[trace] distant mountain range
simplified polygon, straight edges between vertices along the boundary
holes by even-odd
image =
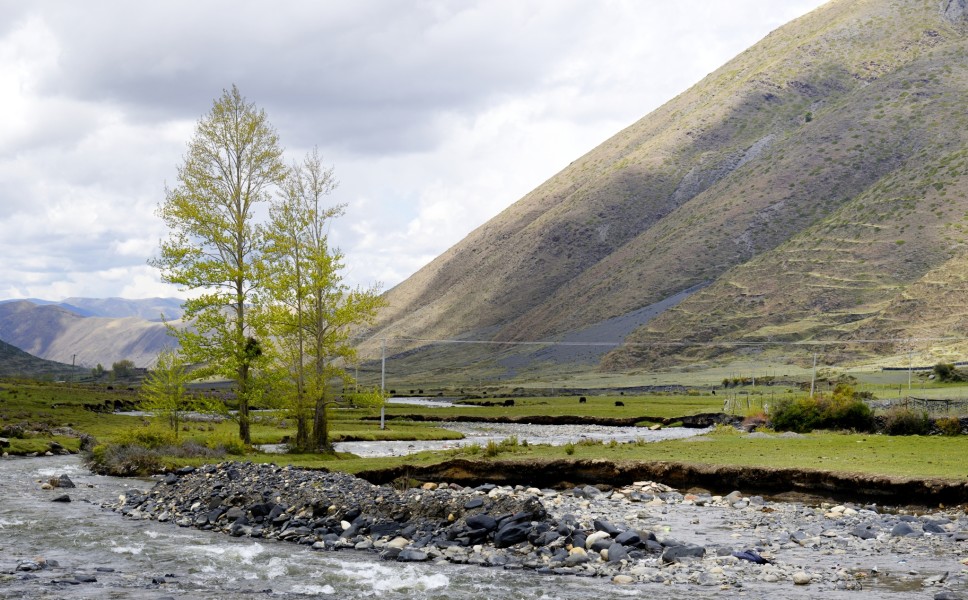
[[[127,359],[142,367],[152,365],[161,349],[176,346],[176,341],[169,336],[166,326],[161,320],[162,315],[175,324],[182,315],[180,299],[156,298],[144,300],[70,298],[61,302],[32,299],[0,301],[0,339],[34,356],[71,365],[90,367],[100,364],[109,369],[114,362]]]
[[[622,372],[734,358],[752,353],[788,354],[788,349],[743,344],[836,340],[825,351],[828,360],[887,360],[916,351],[919,360],[958,359],[968,353],[968,39],[968,11],[965,0],[836,0],[778,29],[675,98],[584,155],[386,294],[389,304],[363,346],[368,356],[379,356],[383,339],[389,339],[397,370],[438,374],[457,368],[500,379],[526,370],[552,372],[564,366]],[[614,346],[539,346],[536,341],[612,342]],[[489,343],[437,343],[430,340]]]
[[[180,319],[183,313],[182,306],[182,300],[174,298],[155,298],[136,300],[120,298],[93,298],[71,297],[59,302],[33,298],[18,300],[0,300],[0,305],[8,303],[25,301],[38,306],[54,306],[62,308],[83,317],[93,316],[114,318],[135,317],[149,321],[160,321],[164,320],[173,321]]]

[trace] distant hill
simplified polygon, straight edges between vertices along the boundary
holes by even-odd
[[[132,360],[139,367],[151,366],[159,352],[167,346],[176,346],[176,341],[170,337],[165,324],[136,317],[115,318],[81,315],[58,304],[38,304],[23,300],[0,303],[0,338],[26,352],[45,359],[91,367],[99,363],[108,368],[115,362],[124,359]],[[110,306],[119,306],[124,310],[124,303],[111,302]],[[88,303],[96,308],[98,303]]]
[[[917,352],[920,360],[957,359],[968,352],[968,167],[968,11],[964,0],[836,0],[778,29],[686,91],[578,159],[386,294],[389,303],[363,349],[378,357],[382,338],[393,339],[396,369],[442,373],[448,365],[502,378],[527,370],[551,372],[567,363],[587,369],[627,371],[770,351],[734,344],[838,340],[845,343],[826,352],[845,360],[889,359]],[[580,354],[499,343],[590,339],[590,331],[622,347],[592,347]],[[486,340],[493,345],[435,345],[420,340]]]
[[[0,377],[22,377],[31,378],[50,377],[56,379],[66,379],[71,377],[72,371],[76,376],[82,371],[78,369],[72,369],[71,365],[42,359],[31,355],[5,342],[0,341]]]
[[[160,321],[164,320],[175,321],[181,318],[183,311],[181,306],[182,300],[175,298],[152,298],[148,299],[100,298],[71,297],[61,301],[54,301],[33,298],[21,300],[0,300],[0,304],[13,302],[26,301],[36,305],[53,305],[67,310],[84,317],[93,316],[116,318],[135,317],[150,321]]]

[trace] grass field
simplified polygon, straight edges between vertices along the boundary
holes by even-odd
[[[245,459],[356,472],[390,466],[431,464],[457,457],[483,460],[565,458],[601,458],[618,461],[676,461],[685,463],[808,468],[902,476],[956,479],[968,478],[968,436],[938,437],[867,435],[821,432],[798,437],[767,433],[748,438],[729,428],[700,438],[652,443],[587,443],[555,447],[512,443],[387,458],[362,458],[346,455],[304,455],[249,453]],[[103,405],[107,402],[137,400],[134,390],[7,381],[0,383],[0,429],[27,422],[33,433],[20,437],[8,435],[11,453],[22,454],[45,451],[53,440],[75,451],[80,441],[70,431],[91,434],[101,442],[117,441],[132,432],[160,426],[149,418],[87,410],[84,405]],[[388,416],[418,414],[439,418],[459,416],[512,416],[524,418],[534,415],[612,417],[649,417],[660,419],[721,410],[725,397],[751,401],[751,412],[756,412],[764,400],[791,394],[803,394],[781,386],[747,386],[713,393],[709,390],[670,394],[589,396],[584,404],[575,397],[516,397],[514,406],[461,406],[449,408],[429,408],[406,405],[387,405]],[[434,424],[392,419],[382,431],[370,410],[340,409],[331,412],[330,432],[333,440],[405,440],[458,439],[460,435]],[[282,412],[257,412],[252,423],[253,444],[279,444],[294,433],[294,425]],[[191,439],[203,444],[216,440],[231,440],[237,436],[237,424],[230,419],[219,422],[186,422],[178,433],[181,441]],[[933,393],[954,398],[968,396],[968,386],[927,384]],[[204,459],[172,458],[169,465],[201,463]],[[878,384],[882,394],[894,383]],[[476,402],[497,402],[492,398]]]

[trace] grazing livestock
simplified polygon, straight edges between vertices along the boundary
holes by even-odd
[[[503,402],[503,406],[507,407],[511,407],[515,405],[515,400],[513,399],[508,399]]]
[[[579,398],[579,403],[582,404],[586,403],[587,401],[586,397],[583,396]]]
[[[615,406],[618,407],[625,407],[624,402],[620,401],[615,401]]]

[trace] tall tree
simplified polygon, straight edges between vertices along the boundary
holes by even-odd
[[[329,450],[327,407],[331,404],[327,385],[335,378],[349,378],[343,366],[355,356],[349,338],[352,327],[371,323],[383,301],[376,288],[351,288],[342,280],[343,253],[329,245],[327,232],[331,220],[343,214],[344,205],[327,206],[323,202],[336,186],[332,169],[323,168],[318,152],[315,148],[301,163],[292,165],[280,195],[271,206],[262,265],[263,288],[267,304],[272,305],[269,319],[275,342],[286,362],[293,383],[292,400],[297,426],[296,444],[300,449]]]
[[[182,165],[178,168],[177,186],[166,190],[166,198],[157,211],[170,230],[169,240],[162,242],[160,256],[149,263],[161,269],[162,280],[201,294],[186,301],[184,318],[194,328],[174,330],[186,360],[206,365],[202,374],[221,375],[236,382],[240,439],[247,444],[251,443],[249,405],[253,390],[252,373],[261,356],[260,333],[249,311],[255,290],[254,264],[261,248],[261,231],[254,220],[255,206],[270,199],[272,189],[283,180],[286,171],[277,133],[268,121],[265,112],[246,100],[234,85],[214,102],[211,111],[200,119]]]

